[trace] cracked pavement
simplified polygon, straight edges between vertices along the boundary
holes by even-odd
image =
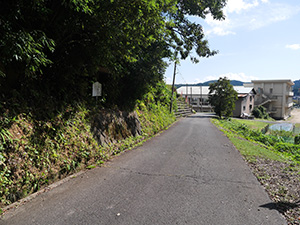
[[[283,217],[275,210],[271,210],[260,206],[273,203],[251,172],[239,153],[222,133],[210,123],[208,114],[196,114],[179,121],[167,130],[133,150],[123,153],[101,167],[79,174],[75,177],[48,191],[40,194],[33,199],[9,212],[0,220],[0,224],[131,224],[203,224],[207,225],[224,224],[232,225],[249,224],[277,225],[286,223]]]

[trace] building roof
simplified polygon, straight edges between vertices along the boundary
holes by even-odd
[[[287,83],[292,86],[294,85],[294,82],[292,80],[288,79],[282,79],[278,80],[274,79],[276,80],[253,80],[250,82],[255,83]]]
[[[185,94],[192,95],[208,95],[209,93],[209,86],[183,86],[177,89],[177,91],[178,94],[187,95]],[[238,94],[247,94],[251,92],[252,90],[255,92],[253,88],[253,87],[235,86],[234,87]]]
[[[239,86],[234,86],[234,88],[237,92],[239,94],[248,94],[252,91],[253,91],[255,92],[253,87],[249,87]]]
[[[209,91],[209,86],[183,86],[177,89],[177,91],[178,94],[187,95],[185,94],[191,95],[189,94],[196,95],[208,95]]]

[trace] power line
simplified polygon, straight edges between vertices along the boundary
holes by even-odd
[[[184,82],[184,83],[188,84],[187,83],[182,74],[179,68],[177,66],[177,75],[178,73]]]

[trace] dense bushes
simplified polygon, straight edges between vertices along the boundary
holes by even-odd
[[[300,157],[300,145],[296,145],[291,143],[287,143],[279,142],[275,144],[274,147],[277,151],[290,153],[295,154],[299,154]]]
[[[294,140],[294,144],[299,145],[300,143],[300,135],[296,135],[298,136],[295,136]]]
[[[267,119],[271,118],[270,117],[266,110],[263,106],[257,106],[256,108],[255,106],[252,112],[252,113],[255,118]]]
[[[164,128],[168,125],[175,121],[175,116],[169,112],[170,99],[171,93],[171,89],[167,88],[164,82],[159,82],[156,86],[151,88],[151,89],[144,97],[142,101],[138,101],[137,106],[137,111],[142,124],[144,124],[142,127],[143,132],[149,135],[151,135],[160,130]],[[174,110],[177,106],[177,104],[173,104]],[[174,92],[174,100],[176,94]]]
[[[1,181],[0,194],[1,203],[5,204],[16,201],[30,193],[37,191],[40,187],[84,167],[93,162],[104,158],[90,132],[90,128],[88,124],[88,111],[83,108],[79,108],[76,112],[71,109],[67,112],[61,112],[57,117],[49,121],[34,120],[30,115],[19,115],[8,130],[10,136],[2,141],[0,152],[1,163],[0,168],[1,168],[0,181]],[[73,114],[67,118],[64,118],[67,113]]]
[[[1,1],[0,17],[0,102],[3,93],[10,98],[13,90],[19,90],[25,86],[38,91],[40,83],[49,94],[57,98],[64,98],[68,95],[73,96],[71,100],[90,94],[91,82],[98,81],[103,84],[103,93],[106,105],[116,105],[120,108],[133,110],[137,99],[141,98],[147,92],[149,87],[164,79],[164,71],[167,67],[166,60],[184,59],[190,57],[193,62],[199,61],[198,57],[207,57],[212,56],[218,52],[210,49],[201,25],[188,20],[190,15],[199,16],[204,19],[209,12],[216,20],[224,19],[222,9],[225,5],[226,0],[221,0],[197,2],[191,0],[181,1],[160,0],[152,1],[142,1],[66,0],[38,1],[34,0],[16,0],[12,1]]]
[[[245,138],[250,139],[255,141],[260,142],[266,145],[267,146],[272,146],[276,143],[282,141],[282,140],[280,136],[270,135],[263,134],[262,132],[258,130],[254,130],[250,129],[247,125],[238,123],[236,123],[233,121],[231,121],[230,128],[231,130],[244,136]]]

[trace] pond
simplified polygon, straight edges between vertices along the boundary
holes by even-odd
[[[271,130],[280,130],[289,131],[293,131],[293,127],[294,127],[292,123],[280,123],[272,125],[268,128]]]

